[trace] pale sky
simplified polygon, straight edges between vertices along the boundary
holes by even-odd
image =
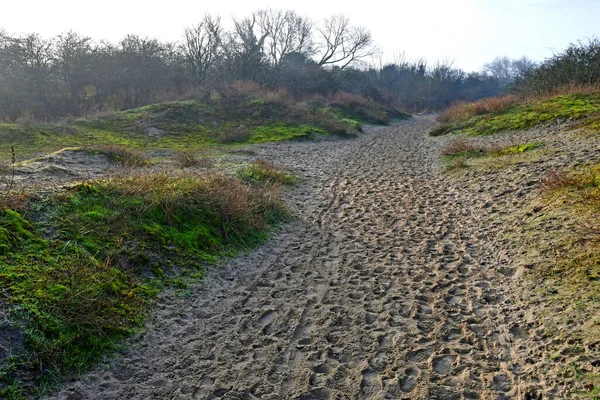
[[[525,55],[536,61],[552,55],[552,51],[560,51],[571,42],[600,35],[600,0],[362,0],[308,0],[294,1],[252,0],[215,0],[211,1],[169,0],[0,0],[0,27],[11,33],[24,33],[35,32],[47,37],[72,30],[95,39],[107,39],[115,42],[129,32],[171,41],[181,39],[184,27],[198,22],[205,12],[220,15],[227,24],[232,17],[243,17],[255,10],[268,7],[293,10],[316,21],[332,15],[342,13],[350,18],[351,24],[364,26],[371,31],[376,42],[383,51],[384,61],[392,61],[395,54],[404,53],[411,58],[423,57],[432,62],[438,59],[454,60],[454,65],[469,71],[480,70],[483,64],[500,55],[518,58]]]

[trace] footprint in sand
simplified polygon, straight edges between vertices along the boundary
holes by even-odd
[[[440,375],[446,375],[450,374],[453,368],[453,365],[456,359],[454,356],[442,356],[444,357],[434,358],[432,362],[432,365],[434,372]]]

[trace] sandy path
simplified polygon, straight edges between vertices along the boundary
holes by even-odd
[[[430,117],[419,117],[394,127],[378,128],[353,141],[268,145],[257,150],[261,156],[287,166],[303,178],[303,185],[288,196],[299,216],[263,248],[230,262],[226,269],[215,273],[187,300],[174,299],[159,311],[149,332],[107,370],[99,370],[61,392],[57,398],[78,399],[179,399],[377,399],[381,398],[454,399],[538,398],[516,360],[525,352],[521,306],[508,303],[512,270],[495,251],[491,226],[486,216],[489,194],[464,190],[439,174],[439,140],[428,139],[426,132],[434,123]]]

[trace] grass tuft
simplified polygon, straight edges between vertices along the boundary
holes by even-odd
[[[264,160],[256,160],[249,165],[238,172],[238,176],[244,180],[250,182],[267,184],[271,185],[275,184],[288,185],[292,185],[297,182],[297,178],[294,176],[280,170],[272,164]]]
[[[128,167],[144,167],[150,165],[151,161],[149,157],[141,151],[133,149],[120,145],[104,145],[88,149],[89,152],[106,155],[111,161],[121,166]]]
[[[513,95],[500,95],[502,96],[484,98],[474,102],[457,102],[453,104],[448,108],[441,112],[437,118],[437,121],[444,123],[455,123],[468,120],[479,115],[492,114],[499,114],[518,104],[519,98]]]

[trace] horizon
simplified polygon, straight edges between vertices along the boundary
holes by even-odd
[[[342,13],[350,19],[351,24],[364,27],[371,32],[375,43],[383,53],[374,64],[394,62],[401,54],[412,60],[422,58],[431,63],[440,60],[452,61],[455,67],[468,71],[479,71],[496,57],[503,56],[515,59],[525,56],[538,63],[579,40],[596,37],[598,33],[595,15],[600,14],[600,4],[589,0],[511,0],[507,2],[466,0],[450,3],[437,0],[430,0],[418,3],[405,1],[398,5],[401,11],[413,15],[427,15],[429,33],[420,32],[422,19],[400,17],[399,25],[394,22],[399,18],[394,12],[382,12],[378,1],[368,8],[335,1],[323,5],[311,0],[290,7],[273,1],[243,2],[236,0],[225,0],[215,4],[187,4],[181,0],[172,0],[168,9],[157,9],[155,3],[133,1],[125,3],[109,0],[94,9],[81,9],[74,0],[60,0],[50,3],[35,0],[25,4],[12,3],[4,6],[2,16],[11,16],[7,19],[0,17],[0,28],[11,34],[37,33],[44,37],[53,37],[71,30],[96,41],[105,40],[116,42],[130,33],[163,41],[181,41],[185,27],[197,23],[204,13],[220,16],[227,30],[231,25],[233,18],[242,18],[257,10],[267,8],[293,10],[317,23],[329,16]],[[29,13],[32,7],[36,10],[35,14]]]

